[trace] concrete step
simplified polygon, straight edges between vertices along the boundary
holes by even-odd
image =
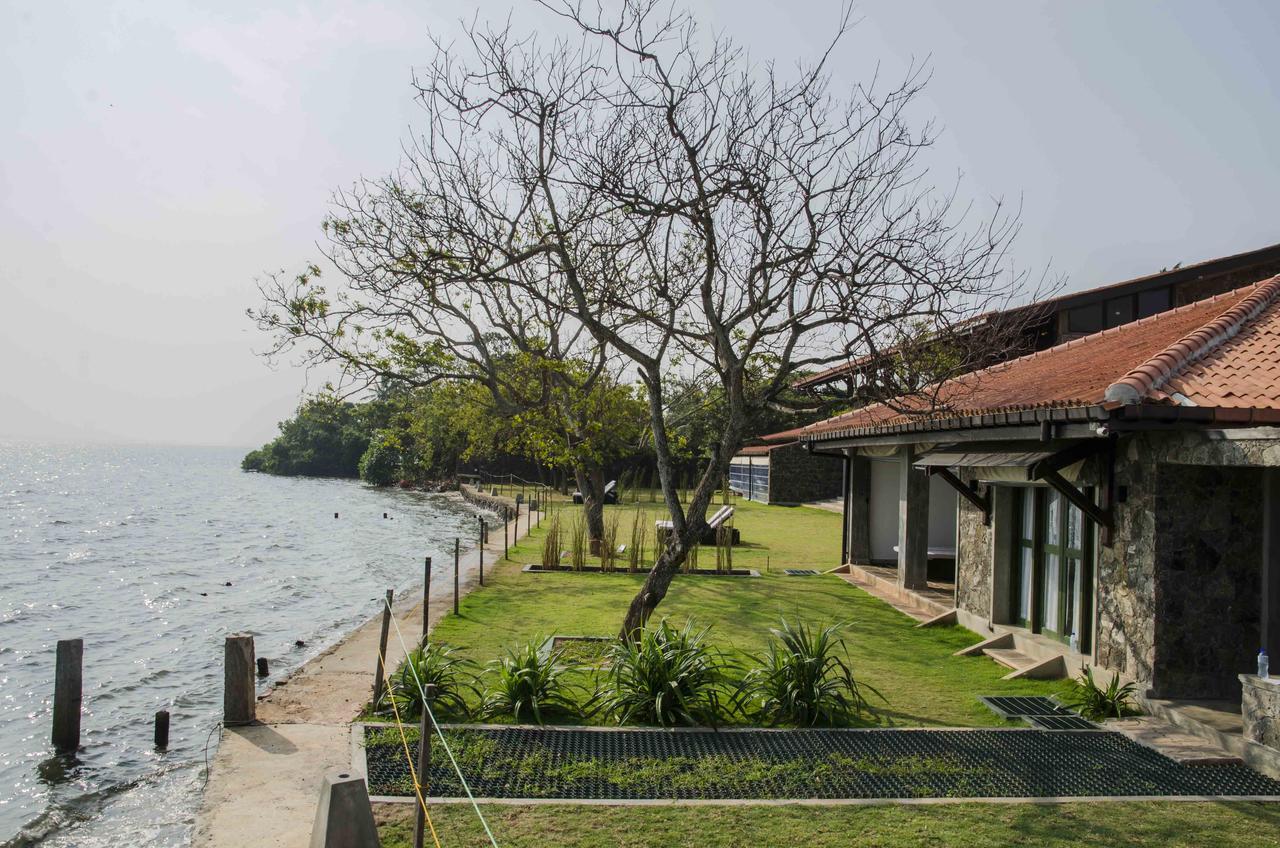
[[[1108,720],[1104,725],[1107,729],[1118,731],[1139,743],[1151,748],[1183,765],[1196,766],[1234,764],[1242,764],[1244,759],[1214,742],[1190,733],[1156,716],[1139,716],[1129,718]]]
[[[999,663],[1013,670],[1019,670],[1034,664],[1033,659],[1017,650],[1012,648],[990,647],[983,650],[984,654]]]

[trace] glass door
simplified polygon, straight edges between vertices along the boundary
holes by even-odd
[[[1087,651],[1089,643],[1092,575],[1089,538],[1083,513],[1054,489],[1040,487],[1018,488],[1016,500],[1016,524],[1013,551],[1011,618],[1015,623],[1067,643],[1075,642],[1078,651]]]

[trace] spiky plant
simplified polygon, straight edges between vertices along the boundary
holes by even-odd
[[[864,683],[859,683],[853,675],[840,625],[812,627],[803,623],[792,625],[783,618],[780,628],[771,629],[772,638],[764,654],[754,658],[759,665],[748,673],[742,685],[752,712],[760,720],[773,724],[785,723],[803,726],[847,724],[871,711],[866,693],[882,697],[878,691]]]
[[[638,722],[664,726],[714,724],[738,710],[737,689],[730,684],[730,676],[738,667],[722,654],[706,644],[706,629],[696,632],[688,621],[681,629],[674,628],[664,619],[655,626],[645,626],[630,640],[618,641],[610,651],[607,684],[599,696],[601,707],[619,723]]]
[[[421,717],[425,687],[429,685],[436,686],[432,711],[464,719],[469,713],[466,694],[478,695],[475,685],[475,667],[472,662],[458,655],[455,648],[439,642],[431,642],[413,649],[391,675],[383,692],[382,700],[375,708],[380,712],[391,712],[390,700],[394,700],[396,709],[402,719]]]
[[[531,721],[541,725],[548,713],[570,716],[575,716],[581,713],[578,701],[564,679],[563,650],[557,649],[544,651],[540,648],[544,640],[536,640],[514,649],[509,649],[506,655],[489,663],[488,667],[493,681],[485,694],[480,711],[486,718],[507,717],[517,722]]]
[[[1108,684],[1104,687],[1098,686],[1094,678],[1092,666],[1084,666],[1074,685],[1074,690],[1067,700],[1068,705],[1080,712],[1084,717],[1094,721],[1100,721],[1112,718],[1120,718],[1138,713],[1134,700],[1136,685],[1131,682],[1122,684],[1118,673],[1114,674]]]

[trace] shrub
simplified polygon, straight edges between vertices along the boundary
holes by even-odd
[[[695,632],[688,621],[679,631],[663,620],[655,627],[645,627],[631,640],[620,641],[614,645],[609,658],[608,687],[600,696],[603,709],[621,723],[635,721],[665,726],[707,724],[713,725],[738,708],[736,687],[729,687],[729,676],[737,667],[722,655],[705,644],[706,629]]]
[[[509,717],[518,722],[531,720],[542,725],[545,711],[573,716],[582,712],[569,687],[563,682],[563,650],[555,649],[543,653],[540,649],[543,640],[536,639],[531,643],[508,651],[507,655],[488,664],[497,681],[489,689],[482,703],[481,712],[486,717]]]
[[[772,724],[787,723],[804,726],[845,724],[871,710],[863,689],[881,697],[879,692],[855,679],[847,659],[848,653],[838,625],[813,628],[802,623],[793,626],[784,619],[780,628],[770,630],[773,636],[764,655],[756,658],[760,666],[752,670],[744,680],[743,687],[757,717]]]
[[[402,462],[401,450],[394,439],[381,433],[375,433],[358,462],[357,468],[360,479],[374,485],[386,485],[396,482],[400,477]]]
[[[1133,700],[1136,685],[1131,682],[1122,684],[1118,673],[1113,676],[1105,688],[1099,687],[1094,680],[1092,667],[1084,666],[1080,676],[1075,682],[1074,691],[1068,699],[1068,704],[1090,720],[1099,721],[1110,718],[1121,718],[1138,712]]]
[[[374,707],[382,713],[390,709],[390,698],[394,700],[401,719],[420,717],[423,704],[423,688],[429,684],[436,687],[433,711],[464,718],[469,713],[465,693],[476,694],[474,664],[457,655],[454,648],[442,643],[432,642],[413,649],[389,678],[381,702]]]

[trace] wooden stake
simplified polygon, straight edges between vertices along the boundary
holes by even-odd
[[[167,710],[160,710],[155,713],[154,720],[154,747],[158,750],[167,750],[169,739],[170,715]]]
[[[459,538],[455,537],[454,567],[453,580],[453,614],[459,615],[459,570],[460,542]]]
[[[386,672],[385,665],[385,659],[388,641],[393,600],[393,589],[387,589],[386,593],[381,626],[379,648],[373,693],[373,703],[376,709],[383,693]]]
[[[251,724],[256,720],[255,657],[254,639],[252,635],[241,633],[227,635],[224,646],[224,726],[239,726]]]
[[[421,715],[419,748],[416,768],[419,782],[424,798],[429,795],[429,776],[431,767],[430,744],[432,737],[430,715],[425,705]],[[417,807],[414,836],[414,848],[424,848],[425,809],[420,803]],[[427,705],[434,701],[436,686],[427,683],[424,687],[424,694]]]
[[[56,650],[55,684],[52,734],[52,743],[60,753],[73,753],[79,748],[81,724],[83,639],[58,640]]]
[[[509,546],[510,528],[509,524],[510,518],[510,511],[508,507],[503,507],[504,554],[504,559],[509,559]]]
[[[486,540],[486,527],[483,518],[480,518],[480,543],[478,548],[479,558],[479,585],[483,587],[484,583],[484,547]]]

